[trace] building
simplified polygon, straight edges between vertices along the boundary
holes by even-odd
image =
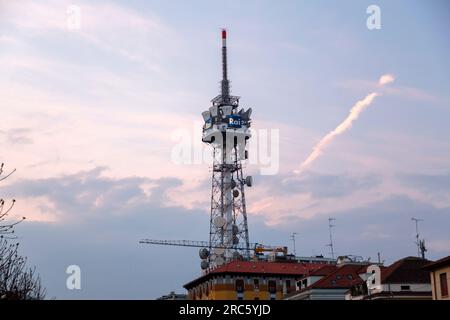
[[[297,282],[297,291],[287,296],[285,300],[345,300],[346,294],[351,287],[362,281],[359,275],[366,272],[369,263],[345,259],[341,257],[338,261],[338,265],[325,265],[318,269],[313,271],[306,275]]]
[[[347,293],[346,299],[351,300],[428,300],[432,298],[430,278],[427,271],[422,268],[431,262],[427,260],[415,257],[407,257],[397,261],[388,267],[381,267],[378,269],[379,275],[377,275],[377,271],[373,268],[361,273],[359,282],[352,286]]]
[[[326,265],[319,269],[313,271],[298,281],[298,287],[296,292],[287,296],[286,300],[404,300],[424,300],[431,299],[431,286],[428,272],[422,268],[431,262],[423,258],[411,257],[407,257],[397,261],[391,265],[387,267],[367,261],[357,261],[339,258],[337,265]]]
[[[424,270],[431,273],[430,274],[432,293],[432,300],[450,300],[449,294],[450,280],[450,255],[435,262],[425,265]]]
[[[238,261],[236,260],[210,270],[200,277],[183,286],[188,292],[188,299],[195,300],[278,300],[295,291],[297,282],[307,274],[322,267],[325,264],[317,263],[281,262],[258,261]]]
[[[156,299],[157,300],[186,300],[187,298],[186,294],[178,294],[172,291],[172,292],[168,293],[170,294],[164,295]]]

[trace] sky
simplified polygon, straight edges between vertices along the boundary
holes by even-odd
[[[333,232],[335,252],[339,255],[352,254],[375,260],[379,251],[386,265],[406,256],[416,255],[414,217],[421,218],[420,231],[428,246],[427,258],[434,260],[450,254],[450,84],[449,2],[445,1],[281,1],[111,1],[0,1],[0,161],[5,163],[5,173],[17,169],[8,179],[0,182],[0,196],[9,201],[16,199],[12,220],[26,215],[27,220],[16,227],[22,253],[39,271],[49,299],[152,299],[172,291],[183,292],[182,285],[200,275],[198,249],[139,245],[140,238],[207,240],[209,234],[210,168],[208,147],[201,144],[202,112],[210,106],[210,100],[219,93],[220,69],[220,28],[228,28],[229,72],[233,94],[241,96],[241,106],[253,108],[252,160],[244,167],[247,174],[254,176],[254,186],[246,191],[251,242],[291,246],[290,233],[297,232],[297,255],[329,255],[328,217],[335,217]],[[299,174],[295,173],[317,144],[347,117],[352,106],[374,91],[379,95],[345,131],[328,144],[319,157]],[[81,270],[81,290],[66,289],[66,267],[77,264]],[[368,30],[366,8],[373,4],[380,6],[381,29]],[[377,82],[384,73],[392,75],[396,80],[382,88]],[[79,20],[73,20],[73,5],[80,10]]]

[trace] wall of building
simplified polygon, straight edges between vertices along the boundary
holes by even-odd
[[[430,273],[431,281],[431,286],[433,290],[433,300],[450,300],[450,295],[445,296],[443,297],[442,295],[440,279],[440,274],[445,273],[446,273],[447,279],[447,287],[450,292],[450,266],[448,266],[433,271]]]
[[[404,291],[421,292],[429,291],[433,290],[431,284],[412,284],[404,283],[402,284],[383,284],[382,287],[382,291],[385,292],[397,292]],[[406,289],[402,290],[402,286],[409,286],[409,290]],[[374,290],[375,293],[378,290]]]
[[[298,279],[291,277],[277,277],[255,276],[247,277],[226,275],[228,276],[217,276],[196,286],[188,291],[188,299],[195,300],[268,300],[272,299],[279,300],[283,298],[285,294],[295,291],[295,284]],[[236,281],[241,279],[244,283],[243,292],[238,292],[236,289]],[[275,281],[276,289],[275,293],[269,293],[269,281]],[[255,285],[255,280],[258,280],[258,285]],[[286,284],[290,283],[289,288]]]
[[[348,289],[309,289],[289,298],[288,300],[345,300]]]

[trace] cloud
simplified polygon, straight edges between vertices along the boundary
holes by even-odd
[[[380,86],[383,86],[388,84],[394,82],[395,78],[392,74],[384,74],[386,75],[382,75],[379,80],[378,83]]]
[[[314,199],[327,198],[336,198],[346,196],[361,190],[368,190],[381,184],[381,177],[376,175],[370,175],[360,176],[344,174],[326,174],[314,172],[308,172],[303,175],[297,177],[293,177],[288,175],[271,177],[262,177],[263,180],[259,183],[266,183],[274,187],[274,194],[288,194],[305,193],[310,194]]]
[[[433,193],[440,192],[450,192],[450,174],[408,174],[398,174],[401,181],[413,187],[418,188],[424,191]]]
[[[164,178],[154,179],[139,177],[117,178],[110,178],[102,175],[107,169],[103,167],[99,167],[86,171],[52,178],[16,181],[0,188],[3,197],[16,197],[18,204],[22,200],[28,204],[28,213],[26,207],[22,207],[20,215],[28,216],[37,221],[56,221],[63,224],[75,221],[79,222],[99,214],[108,215],[120,215],[144,206],[174,207],[167,194],[168,190],[182,185],[181,180],[174,178]],[[46,209],[50,217],[44,217]]]
[[[29,37],[52,37],[57,40],[63,34],[72,41],[83,41],[95,46],[96,48],[137,64],[148,71],[163,75],[163,70],[159,63],[164,57],[165,49],[173,50],[177,42],[175,33],[166,25],[156,17],[148,13],[144,17],[140,12],[112,3],[104,3],[94,4],[85,2],[77,3],[80,9],[80,29],[70,31],[67,25],[68,15],[68,4],[55,1],[36,2],[30,1],[8,3],[4,5],[7,12],[3,21],[6,29],[11,28],[15,31],[19,30],[22,35],[26,33]],[[15,38],[8,36],[3,39],[8,42]]]
[[[284,216],[276,231],[281,234],[296,231],[299,235],[298,239],[304,239],[302,245],[297,245],[297,251],[309,251],[314,247],[323,251],[328,239],[328,223],[327,219],[331,216],[337,218],[333,232],[333,237],[337,254],[353,254],[376,258],[377,252],[381,252],[382,258],[392,261],[404,256],[415,255],[417,251],[415,244],[415,226],[410,217],[420,217],[424,219],[420,226],[421,236],[430,244],[427,256],[430,260],[442,257],[442,251],[450,240],[448,232],[450,228],[450,207],[442,208],[437,208],[429,204],[417,201],[405,195],[393,194],[383,199],[352,208],[350,207],[343,209],[330,207],[327,214],[315,216],[310,219],[305,219],[300,215]]]
[[[207,240],[209,217],[204,212],[171,205],[170,200],[161,195],[180,183],[175,179],[150,179],[135,177],[113,179],[103,176],[106,169],[101,167],[75,174],[37,181],[21,181],[0,189],[2,195],[21,194],[17,203],[32,203],[58,215],[58,220],[27,220],[17,228],[23,252],[37,267],[49,292],[49,297],[66,298],[112,298],[153,298],[172,290],[182,292],[181,285],[199,275],[197,249],[141,245],[137,242],[142,238]],[[297,252],[302,255],[327,254],[325,245],[328,241],[327,217],[331,215],[337,218],[333,232],[337,254],[351,254],[376,257],[377,252],[381,252],[382,258],[390,262],[402,257],[415,254],[414,237],[414,226],[410,220],[411,215],[424,217],[425,221],[421,226],[422,234],[430,244],[429,258],[440,257],[449,239],[447,230],[450,226],[450,208],[438,209],[403,196],[393,196],[387,199],[357,207],[341,209],[337,206],[331,206],[325,215],[317,215],[307,220],[296,214],[282,217],[283,222],[275,228],[267,225],[267,217],[250,215],[249,220],[250,241],[291,246],[286,234],[298,232]],[[83,292],[65,290],[65,268],[71,264],[78,264],[83,270]],[[310,185],[322,181],[337,180],[335,187],[346,186],[351,178],[324,177],[318,176],[316,181],[311,177]],[[182,271],[178,269],[181,260],[185,266]],[[105,200],[97,204],[99,197]],[[51,201],[52,205],[48,206],[46,201]],[[357,197],[348,190],[350,196]],[[374,178],[364,177],[367,181]],[[150,287],[145,283],[153,283]],[[42,198],[44,193],[49,196]]]
[[[191,210],[178,206],[168,198],[168,191],[181,185],[181,180],[172,177],[153,179],[142,177],[110,178],[106,176],[107,168],[97,167],[90,170],[50,178],[21,180],[8,179],[10,184],[0,184],[0,194],[5,198],[17,198],[17,205],[11,213],[26,216],[27,220],[18,226],[16,232],[21,243],[21,253],[27,256],[39,270],[50,297],[76,299],[80,298],[141,299],[155,298],[170,291],[182,292],[182,285],[198,275],[199,270],[197,249],[169,247],[158,247],[139,244],[141,238],[207,240],[209,219],[206,213],[195,210]],[[65,272],[67,266],[73,264],[80,265],[83,275],[83,291],[68,291],[65,286],[67,276]],[[168,280],[160,275],[178,274]],[[179,270],[180,260],[185,264],[184,270]],[[150,287],[144,283],[153,283]]]
[[[24,145],[33,143],[33,139],[30,136],[31,130],[27,128],[14,128],[6,131],[4,131],[0,130],[0,134],[3,134],[6,138],[7,142],[11,144],[20,144]]]

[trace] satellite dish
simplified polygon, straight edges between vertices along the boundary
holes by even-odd
[[[217,256],[216,259],[220,258],[220,255],[223,255],[225,253],[225,249],[223,248],[215,248],[214,251],[215,255]]]
[[[242,260],[243,257],[242,256],[238,251],[234,251],[232,255],[234,260]]]
[[[233,189],[233,195],[236,199],[239,195],[239,192],[236,188],[234,191]]]
[[[223,257],[217,257],[215,261],[216,265],[219,266],[223,265],[225,261]]]
[[[225,226],[226,222],[226,219],[222,217],[218,216],[220,217],[216,217],[213,222],[214,224],[217,228],[221,228]]]
[[[243,113],[242,114],[242,118],[246,120],[250,120],[251,115],[252,111],[252,110],[250,107],[248,110]]]
[[[206,270],[209,266],[209,262],[205,260],[201,261],[201,268],[202,270]]]
[[[209,120],[211,117],[211,112],[209,111],[204,111],[202,114],[203,118],[205,122]]]
[[[209,110],[212,116],[213,117],[217,117],[218,113],[218,107],[216,106],[212,106],[214,107],[210,107]]]
[[[199,250],[199,257],[202,259],[207,259],[209,255],[209,253],[208,249],[204,248],[203,248]]]
[[[252,187],[253,183],[253,179],[252,176],[248,176],[245,178],[245,182],[248,187]]]
[[[231,115],[231,114],[233,107],[231,106],[223,106],[221,107],[222,113],[222,115],[225,117]]]

